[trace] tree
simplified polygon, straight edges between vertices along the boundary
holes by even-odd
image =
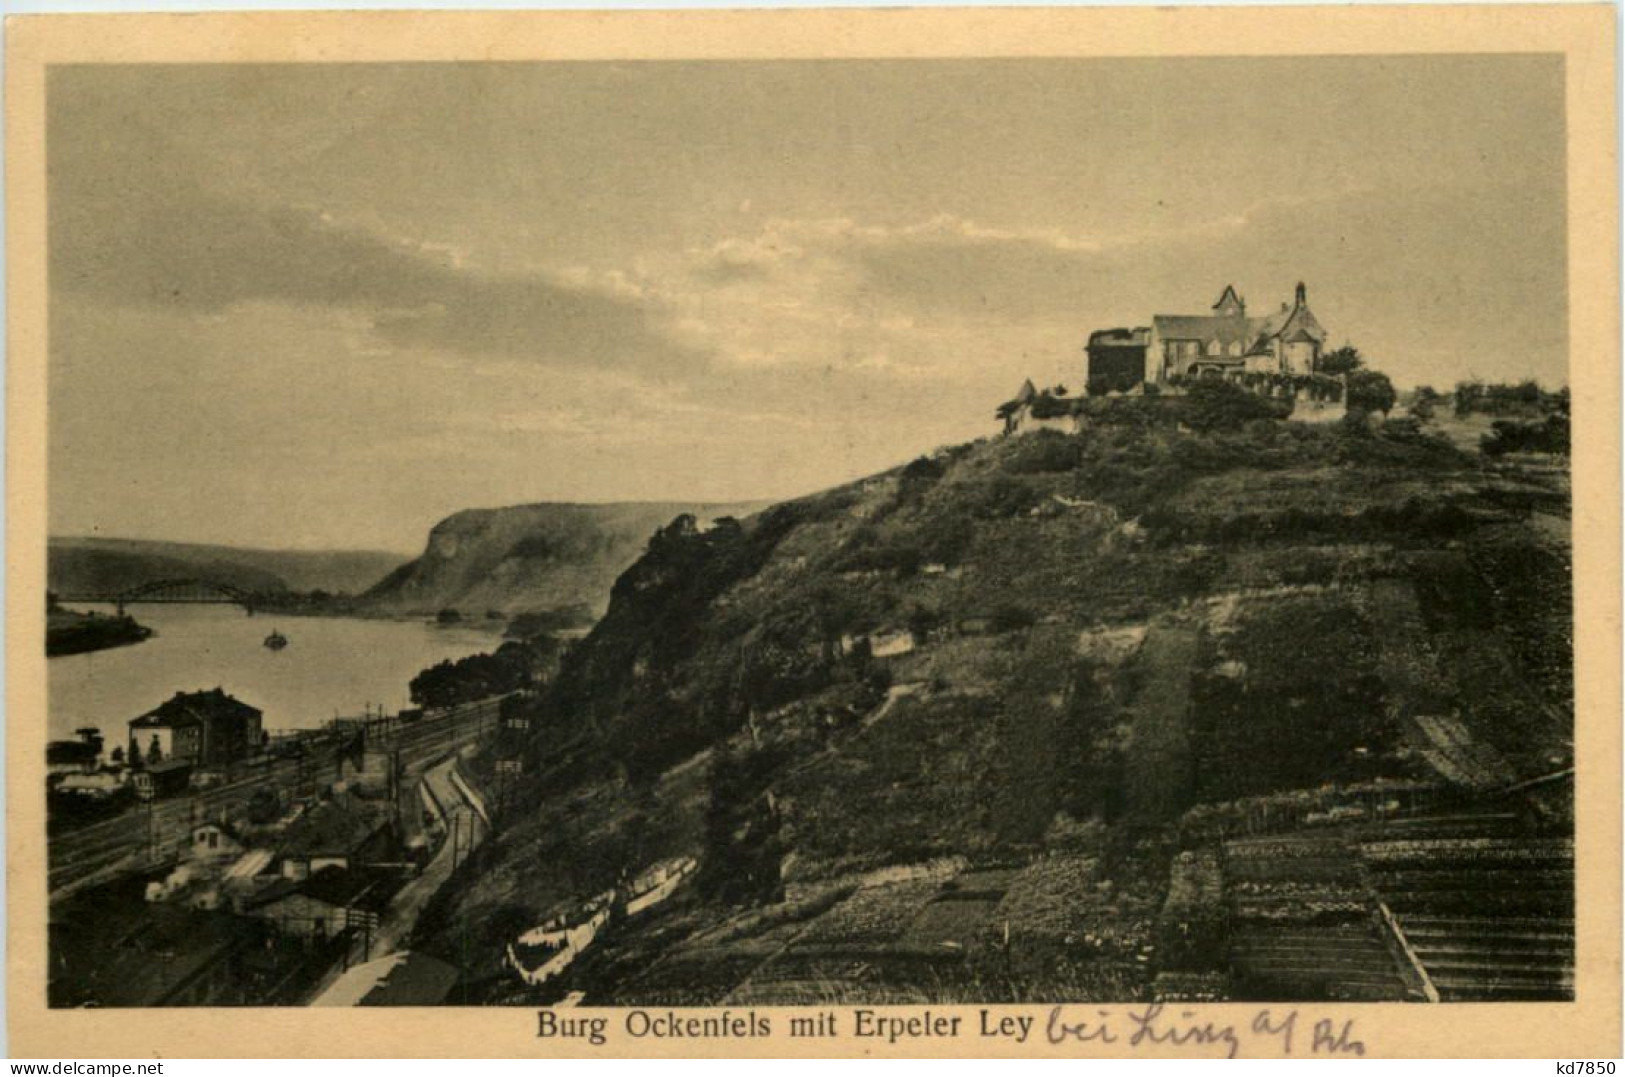
[[[1287,413],[1284,405],[1218,378],[1202,377],[1191,383],[1185,398],[1185,420],[1191,428],[1200,431],[1236,429],[1255,419],[1281,419]]]
[[[276,792],[270,789],[262,788],[255,791],[249,799],[245,809],[245,815],[249,822],[260,825],[268,824],[275,821],[281,813],[281,805]]]
[[[1349,344],[1321,356],[1315,365],[1315,372],[1335,376],[1350,374],[1364,367],[1364,361],[1357,349]]]
[[[1421,421],[1429,421],[1434,417],[1438,403],[1442,398],[1438,392],[1429,385],[1420,385],[1413,391],[1410,408],[1411,415]]]
[[[143,758],[138,743],[132,739],[130,746],[128,758],[129,765],[133,769],[141,769],[143,762]]]
[[[149,765],[156,765],[162,762],[164,757],[160,744],[159,739],[156,734],[152,737],[147,754],[147,760]]]
[[[1378,371],[1358,370],[1348,376],[1347,406],[1352,410],[1356,409],[1380,412],[1386,417],[1397,401],[1397,393],[1388,377]]]
[[[1484,396],[1484,383],[1474,380],[1458,382],[1453,393],[1455,410],[1458,417],[1467,415],[1474,411]]]

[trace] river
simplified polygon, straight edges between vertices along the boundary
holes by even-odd
[[[135,645],[48,659],[48,726],[51,739],[70,739],[76,727],[100,727],[109,748],[125,743],[128,722],[178,692],[218,688],[262,710],[264,729],[314,728],[337,715],[358,715],[368,706],[395,711],[409,705],[408,686],[414,674],[442,660],[495,649],[502,642],[496,632],[466,627],[444,627],[418,622],[317,617],[247,616],[240,607],[221,605],[133,605],[128,612],[156,634]],[[288,638],[290,644],[279,652],[263,647],[263,639],[275,628]]]

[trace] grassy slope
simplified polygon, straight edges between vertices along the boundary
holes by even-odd
[[[960,447],[935,460],[770,510],[735,530],[667,535],[617,583],[609,615],[566,663],[528,750],[534,774],[489,862],[445,911],[449,922],[523,923],[564,908],[620,869],[679,852],[700,855],[706,870],[681,899],[607,940],[573,974],[572,983],[614,1000],[757,998],[1039,997],[1065,989],[1120,995],[1141,990],[1157,965],[1148,948],[1167,879],[1174,820],[1185,806],[1381,777],[1439,784],[1414,718],[1450,714],[1522,776],[1565,762],[1570,725],[1567,548],[1559,529],[1529,521],[1566,513],[1566,490],[1509,462],[1491,467],[1441,441],[1266,423],[1223,434],[1129,424]],[[942,872],[1005,872],[974,901],[939,881],[846,893],[891,865],[936,863]],[[914,626],[929,637],[913,653],[874,661],[840,641]],[[498,998],[522,997],[496,967],[497,938],[481,955],[461,951]],[[451,954],[449,934],[429,931],[425,944]],[[765,898],[771,917],[735,909]],[[961,926],[920,949],[941,923]],[[863,960],[850,956],[850,931],[862,938]],[[747,894],[729,880],[763,881]]]

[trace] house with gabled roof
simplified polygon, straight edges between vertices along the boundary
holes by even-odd
[[[1297,375],[1313,374],[1328,335],[1308,306],[1305,283],[1296,286],[1294,302],[1262,318],[1248,315],[1245,299],[1228,283],[1207,315],[1156,314],[1152,319],[1145,354],[1146,381],[1160,383],[1174,377],[1187,377],[1208,373],[1252,372]]]
[[[233,697],[218,687],[209,691],[181,692],[128,723],[130,758],[151,764],[172,761],[204,765],[224,764],[242,759],[260,748],[262,743],[262,711]]]
[[[243,913],[249,917],[269,923],[281,935],[315,939],[333,938],[349,929],[375,929],[399,883],[392,885],[391,876],[327,866],[302,881],[279,877],[243,901]]]
[[[388,816],[372,805],[352,800],[345,803],[325,801],[311,805],[284,830],[278,850],[280,873],[287,879],[302,880],[327,868],[353,869],[389,859],[393,852],[394,829]]]

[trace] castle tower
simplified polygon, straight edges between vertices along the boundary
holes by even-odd
[[[1240,297],[1231,284],[1227,284],[1220,296],[1212,308],[1216,315],[1222,317],[1245,317],[1245,301]]]

